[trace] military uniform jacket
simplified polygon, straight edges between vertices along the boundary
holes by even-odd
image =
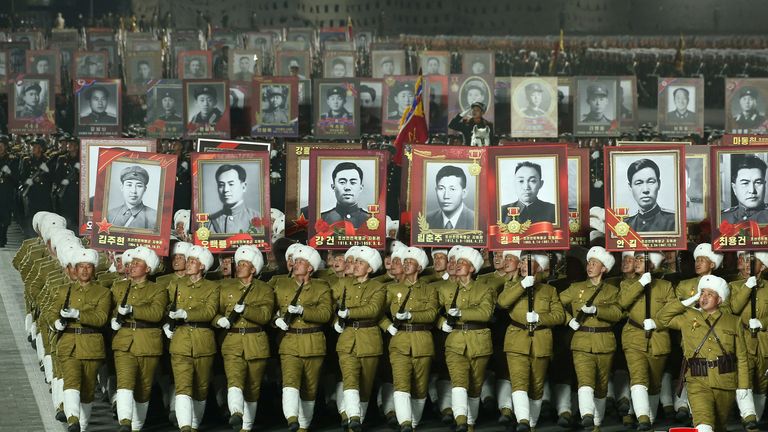
[[[740,205],[734,206],[721,211],[721,220],[732,224],[736,224],[747,221],[754,221],[760,223],[768,223],[768,205],[762,204],[753,209],[748,209]]]
[[[654,279],[646,289],[650,289],[650,318],[657,322],[657,329],[653,330],[650,338],[646,338],[645,331],[630,323],[624,325],[621,335],[622,347],[626,349],[632,349],[644,352],[656,356],[669,354],[671,350],[671,345],[669,332],[658,324],[657,314],[667,303],[676,301],[670,282],[660,279]],[[627,313],[628,319],[641,326],[646,318],[646,298],[644,289],[637,279],[622,281],[619,293],[619,305]]]
[[[487,285],[493,292],[496,297],[503,289],[505,285],[509,280],[506,275],[506,273],[501,273],[501,274],[496,271],[480,275],[477,278],[478,281],[483,283]]]
[[[199,126],[203,126],[207,125],[214,126],[220,120],[223,115],[221,111],[217,108],[213,108],[206,116],[201,112],[197,112],[190,122],[190,124],[194,124]]]
[[[139,283],[131,282],[127,300],[127,304],[132,306],[133,311],[125,320],[122,327],[112,338],[112,350],[117,351],[129,352],[135,356],[160,356],[163,352],[163,345],[161,328],[168,301],[167,291],[163,287],[148,281]],[[117,317],[117,310],[129,286],[129,280],[116,281],[112,287],[112,297],[113,317]],[[136,323],[137,321],[156,326],[152,328],[131,328],[131,323]]]
[[[187,276],[178,276],[174,272],[157,277],[155,281],[156,285],[167,287],[171,285],[171,283],[177,281],[181,279],[187,278]],[[173,291],[169,291],[169,296],[173,296]]]
[[[101,113],[98,113],[93,111],[85,116],[80,117],[80,124],[85,125],[97,124],[106,125],[117,125],[117,118],[109,114],[105,111]]]
[[[38,247],[42,245],[42,239],[39,237],[34,237],[32,238],[23,240],[23,241],[18,251],[14,256],[12,260],[12,264],[15,269],[19,270],[21,263],[26,257],[33,246],[38,246]]]
[[[720,375],[717,368],[709,368],[707,377],[691,377],[690,370],[686,373],[686,380],[703,380],[709,387],[725,390],[745,389],[750,387],[750,381],[744,337],[744,330],[737,317],[719,310],[710,315],[698,310],[687,308],[679,302],[670,302],[658,314],[660,324],[669,328],[681,331],[683,354],[685,358],[691,358],[695,350],[702,341],[709,330],[706,320],[713,324],[720,317],[715,326],[715,332],[727,353],[732,353],[736,355],[737,363],[736,371]],[[715,338],[710,333],[699,352],[698,357],[713,361],[724,354]]]
[[[768,320],[768,283],[764,280],[760,279],[757,286],[751,289],[745,285],[746,280],[730,283],[731,293],[730,299],[731,301],[731,307],[734,314],[740,317],[741,326],[745,328],[745,341],[747,352],[752,356],[757,356],[768,357]],[[751,317],[751,310],[750,297],[752,289],[756,290],[756,317],[761,323],[763,328],[756,332],[756,337],[752,337],[751,332],[748,327],[749,321]]]
[[[248,232],[254,218],[260,219],[261,215],[257,210],[249,208],[243,203],[232,208],[219,210],[209,216],[212,232],[217,233],[231,233]]]
[[[272,287],[254,277],[251,283],[252,287],[244,300],[245,309],[231,325],[230,329],[264,327],[272,319],[275,303],[275,296]],[[226,355],[233,355],[242,357],[246,360],[265,359],[270,357],[269,342],[265,330],[254,333],[226,333],[221,346],[221,354]],[[218,313],[212,321],[216,322],[223,317],[229,317],[238,301],[249,285],[244,285],[240,279],[227,279],[221,282],[219,300]]]
[[[26,257],[22,261],[20,265],[20,273],[22,280],[26,283],[28,276],[35,261],[42,258],[48,254],[47,246],[43,245],[32,247]]]
[[[338,204],[332,209],[321,213],[322,220],[329,224],[341,221],[348,221],[356,228],[357,228],[364,224],[371,216],[368,212],[356,206],[342,206]]]
[[[489,323],[494,311],[494,293],[485,284],[472,280],[465,286],[453,281],[441,284],[438,291],[439,305],[446,311],[450,309],[457,286],[459,287],[456,305],[461,310],[461,315],[456,322],[459,325],[470,323]],[[475,330],[463,330],[456,328],[446,337],[445,350],[472,358],[492,355],[493,349],[490,328]],[[441,328],[447,318],[441,317],[438,324]]]
[[[432,326],[435,322],[438,312],[438,293],[435,287],[419,278],[414,284],[409,286],[405,283],[391,283],[386,286],[386,308],[392,318],[384,317],[381,326],[386,329],[391,325],[403,302],[405,302],[405,310],[411,313],[411,319],[398,324],[415,324]],[[415,357],[430,357],[434,355],[434,345],[431,331],[397,331],[399,332],[389,340],[389,351]],[[410,288],[410,295],[407,294]]]
[[[304,308],[303,315],[294,317],[289,327],[295,329],[320,327],[328,323],[332,315],[332,307],[331,290],[325,281],[312,278],[309,282],[305,283],[296,303]],[[285,333],[279,347],[279,354],[305,357],[325,356],[326,351],[325,334],[321,331],[304,334]],[[286,317],[287,309],[294,297],[300,285],[295,279],[286,277],[277,279],[274,286],[280,317]]]
[[[119,206],[108,210],[108,221],[118,227],[125,227],[155,230],[157,222],[157,211],[153,208],[147,206],[143,204],[133,208],[129,208],[125,203]]]
[[[585,319],[579,324],[589,327],[610,327],[621,319],[622,312],[618,304],[618,288],[603,281],[601,291],[596,297],[592,304],[597,307],[597,313],[593,315],[585,315]],[[576,331],[573,336],[570,350],[595,353],[613,353],[616,349],[616,344],[614,332],[591,333],[583,331]],[[573,283],[564,291],[560,293],[560,300],[565,308],[566,318],[566,323],[576,316],[598,287],[587,281]]]
[[[509,222],[513,219],[508,214],[508,208],[515,207],[519,208],[519,214],[516,218],[516,220],[522,223],[529,221],[532,223],[541,222],[547,222],[554,223],[556,219],[555,208],[554,204],[536,199],[537,200],[527,206],[519,201],[516,201],[510,204],[502,205],[501,212],[504,224]]]
[[[270,286],[274,288],[279,280],[282,279],[288,278],[288,274],[279,274],[274,276],[267,282]]]
[[[653,209],[643,213],[639,212],[627,218],[625,222],[636,232],[660,232],[675,231],[675,214],[656,205]]]
[[[202,323],[209,324],[216,315],[219,305],[219,284],[202,278],[194,283],[186,277],[170,283],[167,288],[169,295],[169,303],[173,304],[173,297],[178,289],[176,309],[184,309],[187,313],[186,323]],[[213,356],[216,352],[216,345],[212,328],[193,328],[179,322],[170,343],[169,352],[172,354],[193,357]]]
[[[77,309],[81,312],[79,319],[68,323],[67,328],[79,328],[86,327],[99,330],[107,323],[110,313],[111,299],[110,292],[99,284],[92,281],[82,286],[78,281],[59,286],[53,303],[56,307],[51,307],[48,311],[47,321],[52,323],[59,319],[59,314],[65,300],[68,290],[71,286],[70,301],[69,305],[70,309]],[[57,343],[57,355],[72,357],[82,360],[99,360],[105,358],[105,346],[102,334],[98,332],[85,334],[69,333],[61,333]]]
[[[533,287],[533,310],[539,314],[539,322],[533,336],[529,336],[528,331],[511,324],[507,328],[504,343],[504,351],[536,357],[551,357],[553,349],[552,327],[563,324],[565,317],[565,313],[555,288],[548,284],[536,283]],[[498,305],[504,309],[508,309],[509,316],[514,322],[527,326],[526,314],[528,310],[527,293],[518,280],[506,283],[498,298]]]
[[[33,266],[33,271],[29,274],[33,276],[28,279],[28,283],[26,285],[27,289],[26,289],[30,310],[35,310],[38,306],[38,298],[43,289],[46,281],[49,276],[61,270],[60,264],[55,258],[48,256],[38,261],[39,266]]]
[[[347,294],[345,304],[350,313],[346,320],[346,325],[343,332],[339,335],[336,350],[339,353],[351,354],[358,357],[380,356],[383,352],[383,343],[381,333],[377,325],[363,328],[355,328],[353,324],[356,321],[373,321],[378,324],[385,310],[385,288],[380,282],[369,279],[361,283],[354,278],[341,278],[333,286],[332,292],[335,304],[341,304],[343,295]]]

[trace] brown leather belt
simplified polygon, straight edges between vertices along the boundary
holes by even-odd
[[[375,327],[379,324],[378,323],[377,321],[370,320],[368,321],[350,321],[346,322],[345,327],[350,328],[356,328],[354,329],[365,328]]]
[[[578,331],[590,333],[608,333],[613,331],[611,327],[596,327],[580,326],[578,330]]]
[[[289,328],[286,332],[286,333],[295,334],[306,334],[322,332],[323,331],[323,327],[309,327],[307,328]]]
[[[101,333],[99,330],[91,328],[85,327],[81,327],[71,328],[73,327],[68,327],[64,329],[63,333],[82,334],[94,334]]]
[[[179,326],[186,326],[191,328],[195,328],[210,329],[212,325],[208,322],[183,322],[185,323],[180,323]]]
[[[399,331],[411,332],[420,331],[431,331],[434,327],[433,325],[425,324],[416,324],[400,323],[394,327]]]
[[[137,321],[125,322],[123,323],[123,327],[127,328],[136,329],[158,329],[160,328],[159,324],[144,321],[136,320]]]
[[[263,332],[263,328],[259,326],[255,327],[249,327],[231,328],[227,329],[227,333],[236,334],[245,334],[258,333]]]
[[[639,323],[631,319],[628,319],[627,322],[634,327],[639,329],[641,330],[645,330],[642,324]]]
[[[518,322],[511,319],[510,324],[510,325],[523,330],[529,330],[529,326]],[[534,327],[534,330],[543,330],[548,328],[549,327],[545,326],[538,325]]]
[[[487,323],[473,323],[469,322],[471,323],[457,324],[453,326],[453,330],[463,330],[461,331],[476,330],[487,329],[488,327]]]

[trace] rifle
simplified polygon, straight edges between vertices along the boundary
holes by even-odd
[[[66,173],[64,179],[68,180],[68,185],[61,185],[61,183],[56,183],[55,187],[54,187],[56,195],[59,199],[62,199],[68,187],[73,184],[76,180],[74,173],[77,170],[75,170],[67,164],[65,162],[66,168]]]
[[[404,299],[400,304],[398,311],[399,314],[404,313],[406,308],[406,305],[408,301],[412,291],[412,287],[409,287]],[[400,321],[395,317],[393,320],[396,324]],[[399,294],[398,292],[398,300],[400,300],[401,296],[400,292]],[[455,297],[454,299],[454,304],[455,302]]]
[[[347,309],[346,304],[347,287],[345,286],[342,293],[342,299],[340,305],[339,303],[338,311]],[[345,328],[346,324],[346,319],[344,318],[339,318],[339,324],[341,328]]]
[[[601,283],[596,289],[594,294],[589,298],[585,304],[586,307],[592,306],[594,301],[601,290],[602,288],[602,281]],[[575,319],[580,324],[582,323],[585,318],[585,314],[583,311],[579,310]]]
[[[296,306],[300,295],[302,293],[303,287],[305,282],[303,281],[297,289],[295,294],[290,304],[292,306]],[[286,313],[285,319],[284,320],[287,325],[290,325],[293,320],[294,318],[295,320],[296,315],[292,313]]]
[[[650,301],[651,293],[651,285],[650,283],[644,288],[645,304],[645,318],[649,319],[651,315],[651,305]],[[645,272],[649,274],[649,252],[645,250],[644,255],[644,262]],[[652,335],[652,330],[645,330],[645,338],[650,339]]]
[[[68,310],[70,305],[71,289],[71,282],[68,287],[67,293],[65,297],[65,299],[62,306],[62,310]],[[63,323],[68,323],[70,320],[70,318],[59,318],[61,319]]]
[[[240,305],[244,304],[245,299],[251,290],[253,286],[253,280],[251,283],[245,290],[239,299],[236,304]],[[239,318],[240,314],[233,309],[227,317],[227,320],[232,324]]]
[[[530,287],[526,288],[527,295],[528,311],[530,313],[534,311],[533,285]],[[526,276],[532,276],[532,260],[529,255],[527,262],[527,272]],[[535,323],[528,323],[528,334],[530,337],[534,337],[535,327]]]
[[[27,185],[26,183],[22,183],[21,188],[21,195],[23,198],[27,198],[31,185]],[[34,173],[30,178],[34,184],[35,180],[43,173],[43,170],[38,166]]]
[[[177,283],[175,290],[173,302],[171,304],[169,308],[169,311],[175,311],[177,307],[178,293],[178,285]],[[168,321],[169,327],[169,331],[173,332],[177,326],[177,320],[173,319],[172,319]]]
[[[129,278],[128,282],[128,286],[121,301],[120,306],[124,308],[127,304],[128,297],[130,290],[132,286],[132,282]],[[116,318],[116,322],[121,325],[125,322],[126,316],[122,315],[118,313]]]
[[[459,282],[456,282],[457,285],[453,297],[450,307],[452,309],[458,308],[457,307],[457,300],[461,286]],[[453,327],[456,323],[457,321],[456,317],[450,316],[450,314],[447,318],[447,322],[449,326]]]
[[[756,307],[757,300],[756,297],[756,293],[757,287],[753,287],[750,291],[750,313],[751,319],[755,319],[757,314]],[[755,257],[754,252],[750,251],[749,253],[750,267],[750,277],[755,275],[755,269],[756,261]],[[756,339],[758,329],[750,329],[751,337]]]

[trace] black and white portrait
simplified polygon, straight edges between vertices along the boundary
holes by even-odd
[[[399,123],[406,110],[410,109],[413,103],[415,95],[415,81],[413,77],[399,77],[396,79],[387,81],[386,85],[388,90],[386,112],[386,120]]]
[[[727,222],[733,224],[749,221],[753,221],[762,224],[768,223],[768,206],[766,202],[766,173],[768,157],[768,153],[762,152],[735,151],[731,153],[718,152],[717,168],[720,176],[718,185],[720,218],[717,225],[722,222]]]
[[[89,53],[77,56],[76,78],[107,78],[106,55],[103,53],[97,53]]]
[[[318,205],[319,217],[328,224],[345,221],[350,223],[356,228],[361,226],[372,216],[367,210],[369,205],[377,204],[378,190],[378,161],[374,158],[356,158],[352,161],[321,157],[318,160],[320,176],[317,180],[317,192],[320,199]]]
[[[617,93],[618,99],[619,117],[622,121],[627,120],[634,120],[635,92],[634,80],[622,79],[619,81],[619,85]]]
[[[692,85],[688,86],[678,85],[670,85],[666,91],[666,118],[667,122],[672,124],[679,123],[694,123],[697,121],[696,108],[696,87]]]
[[[114,126],[118,125],[119,110],[117,98],[118,92],[118,87],[117,83],[101,83],[97,82],[92,85],[82,88],[78,94],[79,125],[101,125]]]
[[[361,123],[361,129],[363,133],[376,133],[380,131],[381,123],[382,99],[382,82],[379,80],[362,80],[360,84],[359,97],[360,97]]]
[[[709,154],[687,154],[685,158],[685,175],[686,197],[686,222],[691,223],[696,223],[706,219],[708,213],[705,204],[703,204],[709,201],[704,199],[709,197],[706,193],[708,186],[708,173],[709,165],[705,163],[708,159]]]
[[[34,55],[30,57],[29,65],[29,69],[30,73],[42,75],[52,75],[56,73],[57,66],[52,55]]]
[[[615,80],[589,80],[585,79],[577,81],[578,101],[578,123],[586,125],[598,125],[609,126],[611,122],[617,119],[617,109],[616,100],[617,88]]]
[[[138,85],[143,84],[150,80],[157,79],[162,77],[162,72],[160,69],[160,58],[149,54],[144,54],[142,55],[133,55],[128,58],[127,72],[129,82],[134,85]]]
[[[107,212],[107,221],[117,227],[121,227],[153,231],[159,231],[158,208],[160,204],[162,170],[160,165],[122,161],[111,162],[108,198],[105,205]]]
[[[378,50],[371,52],[371,57],[372,77],[377,78],[382,78],[386,76],[392,76],[403,75],[405,71],[405,53],[401,50]]]
[[[181,83],[176,84],[161,84],[157,85],[152,89],[151,96],[148,101],[149,105],[148,114],[148,123],[152,123],[157,120],[161,120],[165,122],[182,124],[183,120],[183,101]]]
[[[324,78],[350,78],[355,76],[355,58],[354,53],[344,54],[337,52],[327,52],[324,58]]]
[[[493,75],[495,69],[493,52],[487,51],[469,51],[462,53],[462,70],[464,74],[480,75],[487,74]]]
[[[459,100],[461,113],[462,112],[470,108],[473,103],[479,102],[483,104],[484,106],[489,107],[492,102],[492,93],[489,84],[483,79],[479,77],[470,77],[464,81],[460,89],[460,96]]]
[[[50,95],[49,80],[45,79],[24,79],[15,82],[15,118],[28,120],[42,117],[46,112]]]
[[[478,200],[478,187],[477,177],[470,175],[469,170],[471,163],[467,162],[452,161],[450,162],[427,162],[425,166],[424,191],[427,222],[431,230],[477,230]]]
[[[765,96],[759,87],[750,85],[746,85],[734,90],[731,94],[730,104],[731,129],[742,133],[755,132],[764,132],[768,126],[766,123],[766,105]]]
[[[183,56],[183,73],[181,78],[186,79],[200,79],[209,78],[208,63],[208,59],[206,56],[198,55]]]
[[[450,55],[446,52],[438,52],[424,51],[419,54],[420,63],[419,63],[424,75],[446,75],[450,73]]]
[[[296,76],[301,80],[306,79],[310,76],[310,72],[308,69],[309,58],[308,53],[304,52],[286,51],[279,51],[277,57],[277,70],[278,76]]]
[[[290,123],[291,104],[290,85],[288,84],[269,83],[260,86],[261,96],[261,125],[285,125]]]
[[[511,81],[511,129],[513,137],[557,137],[557,113],[556,86],[557,82],[555,78],[549,78],[513,77]]]
[[[496,157],[497,163],[496,172],[505,174],[496,176],[498,200],[501,204],[498,210],[497,220],[507,223],[514,219],[521,223],[549,222],[553,224],[558,224],[559,183],[557,173],[557,156],[532,156],[527,158],[509,157]]]
[[[272,46],[272,36],[270,33],[262,32],[250,32],[246,34],[246,45],[248,49],[260,51],[258,52],[262,53],[266,53],[271,52]]]
[[[354,121],[354,96],[341,84],[319,84],[319,92],[322,98],[322,102],[319,107],[321,111],[320,116],[321,120],[336,119]]]
[[[253,224],[254,218],[259,219],[265,214],[262,203],[264,195],[263,172],[262,162],[258,160],[249,160],[210,160],[200,161],[201,172],[198,186],[202,192],[201,199],[201,213],[207,213],[210,224],[210,229],[213,233],[226,234],[231,234],[249,231],[252,226],[262,229],[261,223]]]
[[[255,74],[257,76],[258,60],[259,57],[256,50],[230,50],[229,69],[229,79],[235,81],[245,81],[250,82]]]
[[[579,211],[579,204],[581,201],[581,175],[583,167],[581,167],[581,158],[577,157],[568,157],[568,211]]]
[[[199,126],[215,126],[221,119],[226,108],[225,103],[228,96],[225,91],[225,84],[220,82],[216,83],[187,83],[187,123]]]
[[[84,174],[87,174],[88,184],[88,197],[86,213],[93,211],[93,205],[97,184],[97,172],[99,153],[100,149],[113,148],[119,147],[141,152],[150,152],[154,150],[149,145],[129,140],[125,142],[121,142],[118,140],[108,140],[111,144],[103,144],[103,141],[96,139],[86,139],[80,144],[83,148],[82,153]]]

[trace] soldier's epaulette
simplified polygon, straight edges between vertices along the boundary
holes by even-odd
[[[721,211],[724,213],[734,211],[736,210],[738,206],[734,206],[727,209]]]

